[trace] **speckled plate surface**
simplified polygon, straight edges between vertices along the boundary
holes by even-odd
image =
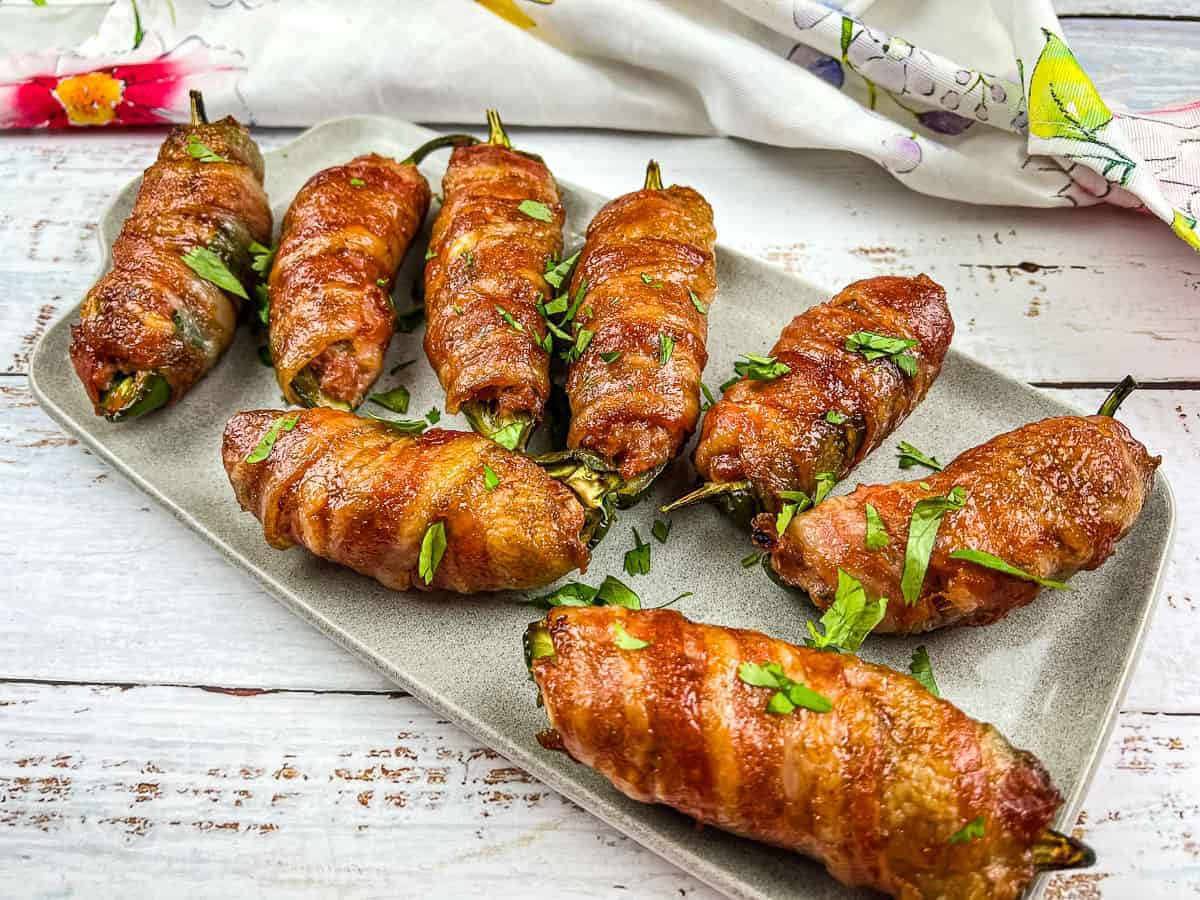
[[[258,521],[239,509],[222,467],[219,453],[223,426],[235,411],[283,405],[273,375],[257,360],[255,339],[243,328],[223,362],[176,407],[120,426],[95,417],[68,360],[69,325],[78,318],[77,308],[50,328],[35,349],[31,370],[33,392],[45,410],[86,445],[255,577],[284,604],[419,698],[575,802],[730,896],[749,898],[845,898],[859,895],[838,885],[810,860],[696,825],[675,811],[629,801],[595,773],[537,745],[533,735],[547,725],[522,662],[521,635],[537,612],[514,595],[470,596],[397,594],[302,550],[274,551],[264,542]],[[1112,726],[1155,601],[1173,530],[1173,502],[1161,473],[1141,519],[1104,568],[1072,579],[1070,591],[1046,595],[993,627],[944,631],[925,637],[943,694],[973,716],[995,723],[1015,745],[1037,753],[1066,797],[1057,825],[1068,831]],[[813,609],[773,584],[757,566],[744,570],[739,561],[751,551],[746,534],[708,507],[677,513],[667,545],[654,544],[651,575],[625,579],[652,606],[688,589],[696,593],[677,607],[694,620],[763,630],[777,637],[800,642]],[[838,491],[899,478],[893,448],[906,439],[943,459],[1030,420],[1074,411],[952,350],[925,404]],[[726,379],[738,354],[768,349],[785,321],[843,285],[811,285],[737,252],[718,249],[719,297],[711,309],[707,380],[712,386]],[[432,133],[415,125],[376,116],[330,121],[267,156],[267,187],[278,223],[297,189],[316,171],[370,150],[402,158]],[[685,491],[695,475],[681,460],[659,478],[652,501],[626,511],[595,554],[586,580],[593,584],[620,571],[632,524],[647,536],[658,504]],[[381,389],[406,383],[416,412],[443,405],[443,394],[423,355],[420,330],[394,338],[387,366],[412,358],[419,363],[379,382]],[[603,197],[563,184],[568,216],[567,248],[574,248]],[[917,640],[877,637],[864,644],[863,657],[904,669]],[[128,185],[103,215],[99,235],[106,254],[132,204],[138,182]],[[425,237],[420,238],[397,280],[397,306],[408,308]],[[440,153],[422,167],[437,191],[446,157]],[[445,416],[442,425],[467,428],[459,417]]]

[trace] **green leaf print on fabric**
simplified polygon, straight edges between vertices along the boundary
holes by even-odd
[[[1195,250],[1200,251],[1200,236],[1196,231],[1197,220],[1175,209],[1172,224],[1172,228],[1175,233]]]

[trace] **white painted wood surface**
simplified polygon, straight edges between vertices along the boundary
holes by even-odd
[[[557,897],[711,897],[713,893],[519,772],[292,618],[185,529],[66,437],[31,401],[25,377],[30,346],[48,322],[83,295],[99,262],[94,233],[98,211],[116,189],[147,164],[162,137],[148,133],[0,136],[0,635],[0,896],[116,895],[241,896],[527,896],[536,889]],[[610,194],[627,190],[652,151],[672,179],[701,186],[716,207],[722,239],[833,288],[863,274],[927,271],[947,285],[959,324],[957,346],[1084,409],[1094,408],[1106,385],[1130,370],[1156,385],[1130,399],[1121,416],[1163,460],[1183,509],[1174,557],[1143,659],[1078,826],[1101,856],[1097,869],[1054,881],[1049,896],[1062,900],[1180,897],[1200,892],[1200,682],[1191,651],[1199,632],[1200,526],[1186,508],[1200,488],[1200,260],[1157,223],[1113,210],[1037,211],[972,207],[913,196],[871,165],[844,155],[782,152],[733,141],[532,130],[520,140],[541,150],[562,177]],[[1187,0],[1140,3],[1059,0],[1068,37],[1107,95],[1133,108],[1150,108],[1199,92],[1200,40],[1197,22],[1113,18],[1114,13],[1193,16]],[[260,134],[264,147],[279,146],[292,132]]]

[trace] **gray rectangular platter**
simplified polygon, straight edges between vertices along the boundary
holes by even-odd
[[[51,327],[35,349],[30,375],[34,394],[50,416],[255,578],[284,604],[427,704],[586,809],[729,896],[744,898],[843,898],[863,895],[839,886],[813,861],[696,825],[672,810],[629,801],[595,773],[537,745],[533,735],[547,725],[524,667],[520,635],[537,612],[514,595],[466,597],[395,592],[296,548],[284,553],[269,548],[255,519],[239,510],[222,468],[219,451],[223,426],[235,411],[283,405],[272,373],[258,362],[255,339],[243,328],[223,362],[177,407],[119,426],[95,417],[68,360],[69,329],[77,308]],[[1161,473],[1140,522],[1103,569],[1073,578],[1069,591],[1047,595],[992,627],[943,631],[918,640],[878,637],[864,645],[863,657],[904,669],[916,644],[927,644],[944,695],[973,716],[995,723],[1015,745],[1030,749],[1045,762],[1066,799],[1057,824],[1068,831],[1111,729],[1155,601],[1173,530],[1173,501]],[[813,612],[807,602],[774,586],[757,566],[744,570],[739,561],[751,551],[746,534],[708,507],[676,514],[667,545],[654,544],[651,575],[626,579],[651,606],[687,589],[696,593],[676,607],[694,620],[759,629],[798,643]],[[903,438],[944,459],[1005,430],[1042,417],[1074,411],[952,350],[939,380],[911,419],[838,489],[897,479],[894,445]],[[719,296],[710,313],[708,384],[724,381],[739,353],[766,351],[786,321],[842,285],[813,286],[734,250],[718,248]],[[277,224],[300,185],[316,171],[370,150],[402,159],[433,132],[383,117],[354,117],[321,124],[267,157],[267,185]],[[620,573],[623,554],[631,545],[630,524],[647,536],[658,504],[683,492],[695,476],[686,462],[677,462],[660,478],[651,501],[627,511],[593,556],[587,582]],[[443,393],[425,360],[419,332],[395,336],[387,364],[414,358],[419,363],[379,382],[381,388],[407,384],[416,414],[443,402]],[[605,198],[564,183],[568,253],[582,243],[582,231]],[[100,238],[106,259],[139,186],[137,180],[126,187],[102,216]],[[427,229],[397,277],[397,307],[409,307],[411,286],[419,275]],[[437,192],[445,162],[444,152],[422,167]],[[445,416],[443,426],[467,428],[462,418]],[[641,172],[630,171],[630,187],[640,185]]]

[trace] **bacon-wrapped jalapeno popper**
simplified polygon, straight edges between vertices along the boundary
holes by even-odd
[[[360,405],[379,374],[396,324],[391,295],[395,273],[427,214],[431,196],[428,182],[416,166],[433,149],[474,141],[468,136],[449,135],[429,141],[402,162],[370,153],[317,173],[298,192],[283,221],[280,243],[270,277],[270,349],[278,381],[289,403],[351,409]]]
[[[567,442],[581,468],[598,459],[622,479],[621,496],[634,496],[646,487],[678,452],[695,427],[699,412],[701,372],[707,360],[707,310],[717,292],[714,247],[716,237],[711,207],[695,189],[676,185],[664,189],[657,162],[649,162],[644,188],[612,200],[594,216],[572,282],[574,340],[566,389],[572,414]]]
[[[1080,570],[1099,568],[1135,523],[1152,488],[1154,473],[1159,463],[1112,414],[1118,401],[1106,403],[1105,415],[1053,417],[1018,428],[963,453],[941,470],[918,481],[859,487],[853,493],[831,499],[793,518],[782,536],[776,534],[774,517],[763,515],[755,519],[755,539],[770,551],[770,566],[785,583],[803,589],[824,610],[835,600],[839,568],[861,582],[869,599],[888,598],[885,615],[876,632],[918,633],[953,624],[986,625],[1031,602],[1042,587],[1063,588],[1061,581]]]
[[[556,259],[561,251],[564,214],[555,179],[540,157],[513,149],[495,110],[487,111],[491,132],[488,142],[455,149],[443,180],[443,205],[435,221],[425,270],[426,354],[446,392],[446,408],[453,413],[461,410],[476,430],[512,449],[523,449],[531,432],[541,420],[550,390],[547,327],[537,307],[551,295],[545,276],[548,260]]]
[[[237,414],[225,427],[222,459],[240,505],[261,521],[267,542],[281,550],[298,542],[319,556],[346,565],[395,589],[442,589],[466,593],[542,586],[588,563],[585,511],[569,491],[527,458],[471,432],[433,430],[413,437],[387,423],[328,408],[299,411],[252,411]]]
[[[526,654],[553,730],[539,735],[540,742],[598,770],[631,799],[667,804],[701,822],[819,859],[844,884],[870,887],[902,898],[1016,898],[1039,870],[1091,864],[1091,850],[1048,828],[1063,800],[1034,756],[1014,748],[991,726],[977,722],[908,676],[848,655],[793,646],[757,632],[693,623],[672,610],[634,612],[618,606],[553,609],[526,632]]]
[[[230,117],[208,124],[199,92],[192,91],[192,123],[174,127],[160,149],[156,162],[146,171],[133,209],[112,248],[112,268],[89,291],[82,305],[80,323],[72,327],[71,360],[97,412],[113,421],[136,417],[181,398],[214,366],[233,340],[241,300],[248,297],[258,279],[252,268],[252,247],[271,242],[272,216],[263,185],[263,159],[246,128]]]
[[[767,358],[752,357],[740,367],[746,374],[706,413],[693,461],[705,485],[666,508],[673,509],[707,497],[717,498],[728,511],[744,519],[761,510],[778,512],[784,491],[813,496],[823,478],[829,485],[843,478],[901,424],[925,396],[940,370],[955,329],[942,287],[923,274],[913,278],[884,276],[854,282],[828,302],[810,308],[787,325]]]

